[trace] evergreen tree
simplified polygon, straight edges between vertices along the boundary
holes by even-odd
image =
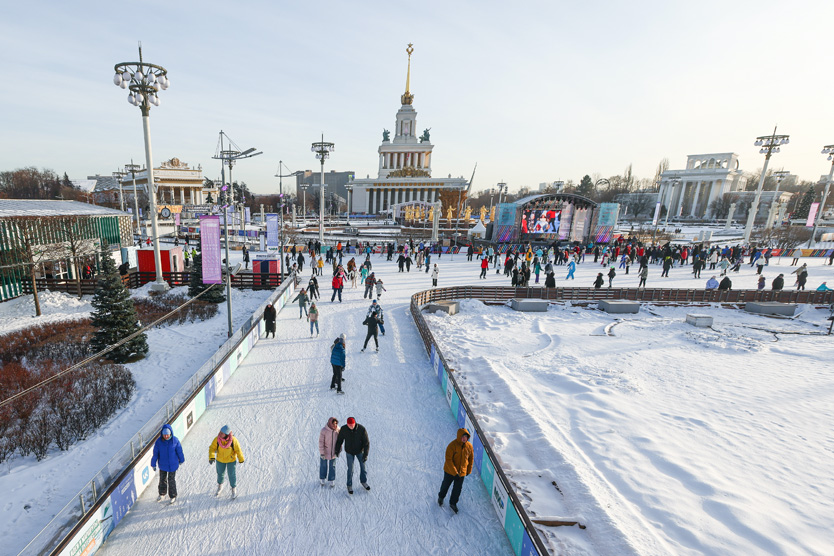
[[[98,288],[92,300],[93,311],[92,316],[92,325],[98,329],[91,341],[91,347],[97,352],[120,341],[141,328],[132,299],[119,274],[116,266],[109,252],[101,251],[101,277]],[[143,333],[107,354],[107,358],[117,363],[124,363],[133,358],[142,358],[148,351],[147,336]]]
[[[592,179],[589,175],[585,175],[581,180],[579,185],[576,190],[576,194],[591,198],[590,197],[594,192],[594,184]]]
[[[815,192],[815,187],[811,186],[806,192],[802,198],[800,202],[799,206],[796,212],[792,217],[799,219],[807,219],[809,214],[811,205],[814,201],[816,193]]]
[[[191,274],[190,272],[189,297],[195,297],[214,284],[204,284],[202,277],[202,259],[201,254],[193,255]],[[214,287],[199,299],[212,303],[223,303],[226,299],[223,290],[222,284]]]

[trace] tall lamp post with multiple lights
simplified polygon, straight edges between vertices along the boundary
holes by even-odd
[[[282,178],[287,177],[296,176],[303,172],[298,171],[285,174],[282,173],[282,168],[288,171],[290,170],[284,165],[282,161],[279,161],[279,166],[278,173],[274,176],[279,178],[279,191],[280,207],[279,206],[280,213],[280,220],[279,224],[280,228],[279,235],[280,251],[282,260],[280,265],[282,270],[281,273],[283,277],[285,271],[283,263],[284,246],[283,237],[283,215],[285,203],[284,202],[284,197],[282,183]]]
[[[347,199],[346,220],[347,220],[346,224],[349,228],[350,224],[351,200],[352,190],[354,186],[348,182],[345,186],[347,193]]]
[[[319,244],[324,245],[324,190],[325,186],[324,171],[324,163],[334,149],[334,143],[330,142],[325,142],[322,134],[322,141],[312,143],[311,151],[316,154],[316,158],[320,160],[321,166],[319,198]]]
[[[745,244],[749,243],[750,238],[757,213],[769,161],[772,154],[780,152],[780,146],[789,143],[789,135],[776,135],[776,127],[770,136],[762,136],[758,137],[753,145],[761,147],[760,154],[765,154],[765,162],[762,171],[754,200],[749,213],[743,239]]]
[[[131,159],[131,164],[125,164],[124,169],[126,174],[130,172],[132,179],[132,184],[136,225],[137,229],[136,232],[141,240],[141,228],[139,216],[138,200],[138,196],[136,188],[136,173],[140,168],[140,166],[136,164],[135,165]]]
[[[120,209],[123,213],[125,210],[123,192],[122,184],[122,180],[127,173],[118,169],[112,173],[113,178],[118,182],[119,187]]]
[[[115,85],[123,89],[127,88],[130,92],[128,99],[129,103],[140,108],[142,114],[147,175],[154,249],[154,257],[156,272],[156,282],[150,287],[154,291],[167,291],[168,285],[163,279],[160,253],[156,203],[156,189],[154,179],[149,122],[149,113],[151,105],[160,106],[158,91],[167,89],[169,85],[166,69],[157,65],[143,62],[141,43],[139,49],[139,62],[125,62],[114,65],[115,74],[113,80]]]
[[[783,180],[790,176],[790,172],[782,170],[773,173],[772,175],[776,178],[776,185],[773,198],[766,222],[766,230],[770,230],[774,224],[774,216],[777,216],[776,209],[781,203],[778,202],[780,185]]]
[[[813,229],[809,243],[809,247],[814,247],[816,234],[818,224],[825,206],[834,174],[834,145],[827,145],[822,150],[822,154],[828,154],[828,160],[832,161],[832,165],[828,175],[821,203],[815,216]]]

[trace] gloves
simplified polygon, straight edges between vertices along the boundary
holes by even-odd
[[[367,462],[368,458],[367,456],[368,455],[364,456],[362,462],[363,460],[363,463]]]
[[[209,458],[209,464],[211,465],[215,463],[215,459],[213,458]]]
[[[154,472],[156,472],[156,467],[151,467]]]

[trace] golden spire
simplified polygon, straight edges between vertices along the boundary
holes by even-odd
[[[401,97],[401,103],[404,105],[411,105],[413,101],[414,96],[410,92],[410,59],[413,52],[413,48],[412,43],[409,43],[406,51],[408,55],[408,67],[405,93]]]

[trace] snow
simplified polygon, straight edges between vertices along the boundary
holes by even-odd
[[[831,554],[834,488],[827,464],[834,449],[823,425],[831,422],[833,383],[826,374],[833,354],[829,337],[819,337],[827,312],[805,306],[797,320],[778,320],[715,307],[652,307],[623,319],[606,336],[605,329],[617,317],[570,305],[553,305],[548,313],[524,314],[465,300],[460,315],[427,317],[484,428],[531,515],[579,521],[588,527],[543,528],[554,554]],[[386,329],[379,353],[359,353],[368,301],[348,285],[342,304],[329,302],[329,276],[322,276],[321,337],[309,338],[309,327],[291,304],[278,316],[277,339],[261,340],[182,443],[187,461],[177,474],[180,497],[176,506],[157,505],[155,486],[148,488],[104,545],[103,554],[174,554],[216,552],[221,547],[249,554],[354,553],[414,553],[512,554],[477,473],[465,480],[458,516],[436,505],[445,449],[457,428],[407,308],[412,293],[430,287],[430,276],[422,272],[398,273],[395,263],[373,256],[374,270],[388,289],[383,295]],[[0,478],[6,519],[0,528],[17,552],[225,339],[225,309],[210,322],[155,330],[149,338],[153,357],[134,370],[139,385],[136,400],[90,439],[42,462],[16,459]],[[345,493],[345,458],[337,462],[337,488],[318,486],[317,434],[329,416],[354,417],[370,432],[369,492]],[[239,467],[238,499],[213,498],[215,475],[207,460],[207,446],[224,423],[234,429],[248,461]],[[463,284],[509,285],[509,280],[490,271],[487,280],[477,281],[479,264],[445,254],[438,262],[440,287]],[[349,342],[344,396],[330,392],[329,345],[343,331]],[[702,287],[711,272],[694,281],[690,267],[672,269],[670,278],[660,278],[660,266],[650,266],[649,287]],[[235,292],[235,322],[243,322],[268,292]],[[820,259],[802,259],[809,264],[809,286],[834,282],[834,271]],[[569,286],[588,287],[602,267],[585,259]],[[682,323],[688,311],[715,317],[714,330],[698,329]],[[791,285],[789,260],[773,259],[764,272],[769,281],[782,271]],[[732,277],[735,287],[755,287],[755,270],[746,265]],[[615,287],[636,287],[636,265],[627,276],[619,269]],[[11,302],[0,304],[0,330],[25,313],[6,314]],[[557,286],[564,285],[564,267],[557,267]]]

